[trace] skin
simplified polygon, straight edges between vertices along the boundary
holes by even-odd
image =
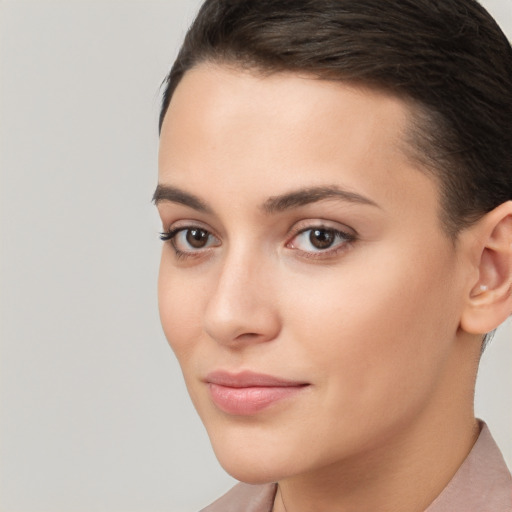
[[[187,73],[174,94],[162,128],[159,161],[159,183],[196,197],[197,205],[177,194],[156,200],[164,232],[181,228],[180,234],[163,245],[159,282],[160,315],[165,334],[181,365],[188,389],[222,466],[236,478],[250,483],[280,482],[274,511],[289,511],[423,511],[444,488],[470,450],[479,432],[471,404],[482,336],[462,329],[461,320],[468,312],[468,300],[478,282],[479,238],[470,230],[455,243],[444,233],[439,220],[439,192],[435,181],[405,155],[404,142],[411,112],[405,102],[381,92],[284,73],[267,76],[210,64],[202,64]],[[235,373],[248,370],[309,384],[298,393],[253,415],[243,416],[224,413],[212,402],[205,379],[208,373],[219,369]],[[271,198],[314,187],[342,190],[349,194],[281,207],[268,208]],[[347,232],[324,251],[309,242],[311,227]],[[198,249],[187,244],[186,228],[197,227],[207,232],[207,246]]]

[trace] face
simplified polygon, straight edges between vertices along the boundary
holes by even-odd
[[[459,324],[462,279],[456,249],[440,227],[438,191],[435,182],[408,160],[403,149],[409,110],[400,100],[375,91],[289,74],[265,76],[204,64],[188,72],[176,90],[162,127],[156,202],[163,223],[163,245],[159,281],[160,314],[165,334],[181,365],[187,386],[221,464],[236,478],[251,482],[274,481],[357,458],[392,444],[392,440],[415,430],[438,410],[453,368],[454,341]]]

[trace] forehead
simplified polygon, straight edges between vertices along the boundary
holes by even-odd
[[[255,70],[242,70],[237,68],[205,63],[194,68],[187,72],[176,89],[165,118],[163,130],[173,121],[178,121],[180,132],[185,135],[190,135],[186,130],[193,129],[196,134],[220,135],[228,125],[246,129],[240,135],[252,136],[256,144],[255,135],[280,134],[287,130],[287,140],[291,143],[306,130],[310,133],[312,143],[315,134],[322,136],[327,129],[335,130],[349,139],[343,131],[348,128],[354,140],[364,131],[364,140],[376,143],[377,136],[393,148],[400,144],[411,110],[405,102],[383,91],[337,81],[327,81],[311,76],[288,72],[262,74]],[[318,143],[323,139],[327,142],[326,137],[317,137]],[[385,132],[377,133],[386,124]],[[285,142],[280,136],[276,142]],[[340,145],[344,145],[344,140],[340,140]]]
[[[414,195],[417,188],[432,196],[430,202],[437,208],[437,191],[430,179],[407,157],[406,142],[412,111],[407,103],[387,93],[363,87],[290,73],[279,73],[264,76],[256,73],[210,64],[203,64],[186,73],[175,91],[162,127],[159,161],[160,181],[183,187],[200,187],[209,181],[208,193],[212,195],[221,183],[225,193],[237,194],[243,189],[251,190],[251,195],[260,199],[287,191],[291,185],[316,186],[335,183],[370,197],[392,200],[403,198],[404,193]]]

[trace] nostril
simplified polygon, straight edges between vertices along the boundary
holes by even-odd
[[[245,338],[248,339],[253,339],[261,336],[261,334],[249,332],[250,333],[244,333],[239,335],[236,339],[241,340]]]

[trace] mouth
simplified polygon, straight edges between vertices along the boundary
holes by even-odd
[[[235,374],[222,371],[209,373],[205,380],[208,386],[210,397],[218,409],[230,415],[253,415],[277,403],[293,397],[308,387],[310,383],[283,379],[268,375],[255,373],[247,371]]]

